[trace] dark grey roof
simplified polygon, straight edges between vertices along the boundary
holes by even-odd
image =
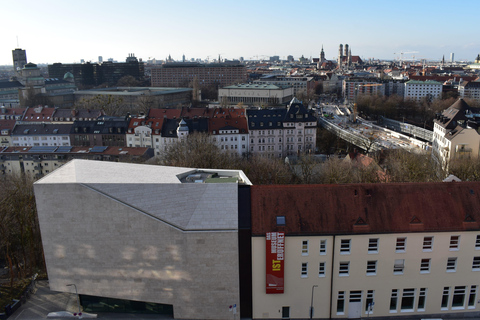
[[[189,133],[200,132],[208,132],[208,119],[204,118],[198,118],[196,119],[183,119],[186,123],[188,127]],[[179,124],[182,119],[165,119],[163,123],[161,136],[166,137],[177,138],[177,129]]]
[[[25,87],[18,81],[10,81],[0,80],[0,89],[17,88]]]
[[[124,135],[126,133],[129,121],[123,120],[105,120],[83,121],[75,121],[71,129],[71,134],[120,134]]]
[[[29,136],[38,135],[67,135],[71,132],[72,124],[65,124],[45,123],[42,124],[17,124],[12,131],[12,135],[31,135]]]
[[[246,113],[247,113],[248,125],[249,130],[259,130],[278,129],[283,128],[283,122],[285,117],[287,113],[287,110],[282,108],[275,108],[273,109],[262,109],[258,110],[252,109],[248,109]]]
[[[313,112],[311,112],[300,103],[291,103],[289,107],[286,115],[284,121],[289,122],[315,122],[316,124],[317,119],[314,115]]]

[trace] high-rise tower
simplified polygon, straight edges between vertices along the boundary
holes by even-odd
[[[22,69],[27,63],[26,52],[27,51],[19,48],[14,49],[16,50],[12,50],[13,62],[13,67],[15,71]]]
[[[341,68],[342,64],[343,56],[343,46],[341,43],[339,46],[338,64],[338,68]]]

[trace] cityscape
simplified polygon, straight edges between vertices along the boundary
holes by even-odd
[[[435,28],[441,15],[459,18],[468,26],[475,17],[468,7],[477,4],[469,1],[457,6],[441,0],[436,5],[409,1],[395,8],[377,1],[361,4],[347,0],[342,7],[322,1],[229,4],[217,1],[165,3],[140,0],[137,4],[86,1],[74,14],[68,4],[54,0],[44,6],[31,2],[3,5],[6,25],[20,11],[26,24],[0,37],[0,165],[0,319],[252,319],[474,319],[480,317],[480,209],[480,116],[480,46],[471,27],[458,35],[458,28]],[[31,36],[35,25],[46,37]],[[50,18],[63,17],[61,26]]]

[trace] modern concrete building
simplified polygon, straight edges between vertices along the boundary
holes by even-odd
[[[246,66],[239,63],[211,63],[207,64],[193,63],[183,63],[177,62],[175,63],[168,63],[164,64],[159,67],[153,67],[151,70],[151,85],[154,87],[190,87],[196,79],[200,86],[227,86],[236,83],[244,83],[247,79]]]
[[[219,101],[226,99],[229,104],[234,105],[240,103],[251,106],[256,105],[279,105],[288,103],[294,96],[294,88],[290,85],[269,84],[249,83],[244,84],[238,84],[224,87],[219,89],[218,96]]]
[[[111,298],[134,301],[134,308],[139,309],[146,302],[155,304],[156,310],[181,319],[228,319],[234,317],[228,306],[236,305],[236,310],[240,313],[239,212],[240,203],[239,188],[250,185],[248,178],[239,170],[209,170],[78,160],[73,160],[38,181],[34,185],[39,220],[50,288],[56,291],[70,292],[69,284],[76,284],[85,310],[95,310],[103,298]]]

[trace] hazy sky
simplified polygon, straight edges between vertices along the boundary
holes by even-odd
[[[12,64],[12,50],[17,47],[17,35],[19,47],[27,51],[27,61],[37,63],[96,61],[101,56],[123,62],[130,52],[145,60],[149,58],[165,59],[169,54],[176,60],[181,60],[183,53],[187,58],[216,59],[220,53],[222,58],[237,59],[242,56],[247,59],[278,55],[282,59],[289,55],[311,57],[318,57],[323,43],[326,59],[334,59],[338,54],[338,44],[349,44],[353,54],[366,59],[370,58],[393,59],[400,56],[399,52],[419,52],[404,54],[404,58],[442,59],[443,54],[448,61],[451,52],[455,53],[455,60],[473,60],[480,52],[480,39],[478,25],[478,0],[453,1],[429,0],[331,1],[283,1],[245,0],[239,1],[161,0],[99,0],[95,1],[47,0],[25,0],[13,1],[1,0],[0,5],[1,28],[0,35],[0,65]]]

